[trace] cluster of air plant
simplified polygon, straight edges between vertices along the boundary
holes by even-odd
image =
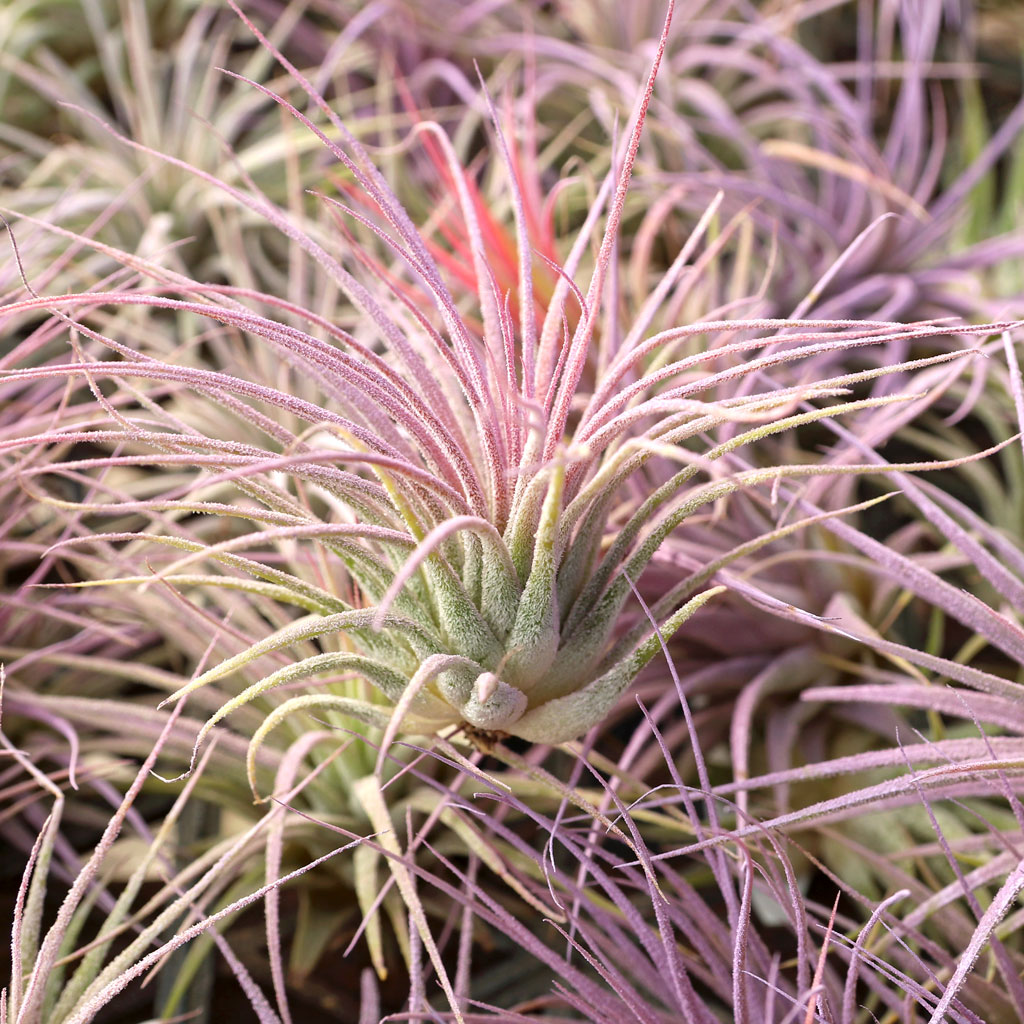
[[[994,510],[1021,478],[1013,435],[1024,421],[1014,321],[977,327],[890,317],[958,308],[947,302],[882,307],[878,320],[849,320],[868,292],[846,289],[819,319],[773,319],[763,296],[750,296],[748,225],[771,224],[816,291],[776,308],[809,310],[867,242],[833,233],[848,254],[824,277],[784,213],[742,209],[729,167],[659,271],[650,260],[653,219],[626,236],[632,173],[645,159],[688,188],[700,179],[659,152],[679,113],[654,77],[698,24],[669,35],[670,11],[627,133],[578,180],[545,187],[537,141],[484,86],[456,137],[418,110],[430,90],[399,89],[411,169],[389,181],[323,93],[264,36],[255,65],[277,56],[286,81],[229,81],[253,117],[281,111],[289,148],[328,156],[294,178],[318,184],[315,197],[278,196],[240,160],[217,168],[128,124],[94,127],[105,151],[129,154],[150,181],[172,176],[177,202],[202,194],[222,225],[241,225],[288,261],[287,283],[272,259],[204,263],[220,280],[205,280],[172,254],[107,242],[55,204],[14,225],[25,283],[0,312],[15,345],[2,386],[12,401],[1,444],[9,526],[27,566],[4,601],[5,750],[57,803],[58,815],[23,819],[39,833],[16,912],[9,1019],[83,1022],[164,954],[263,896],[274,1008],[218,936],[261,1021],[290,1020],[280,881],[306,869],[292,940],[291,979],[307,976],[336,943],[365,937],[368,960],[382,979],[400,954],[411,980],[410,1013],[434,1012],[424,978],[434,971],[454,1017],[565,1013],[573,1019],[705,1019],[857,1021],[924,1010],[933,1020],[996,1021],[1024,1013],[1013,917],[1000,924],[1019,890],[1016,697],[1024,566],[1019,544],[984,521],[960,480]],[[59,835],[60,780],[74,777],[83,751],[91,773],[135,780],[84,870]],[[147,826],[161,841],[108,892],[94,881],[141,789],[179,795],[173,811]],[[175,880],[139,910],[132,906],[187,804],[224,809],[195,874],[176,875],[184,846],[160,868]],[[856,219],[897,194],[826,160],[825,134],[814,141],[824,189]],[[746,41],[807,72],[813,61],[757,14],[747,34],[719,13],[715,62]],[[984,393],[1001,409],[978,411],[990,440],[931,441],[922,426],[973,412]],[[53,848],[71,895],[41,944],[44,892]],[[515,990],[487,972],[488,942],[535,963]],[[162,993],[160,1013],[174,1014],[203,953],[201,946]],[[45,275],[32,251],[67,243],[69,276]],[[79,945],[82,969],[65,991],[55,967]],[[885,462],[879,450],[893,438],[924,458]],[[134,924],[140,936],[114,955],[107,936]],[[377,1020],[377,993],[367,976],[360,1020]],[[146,779],[158,755],[188,779]],[[535,39],[545,75],[563,49]],[[484,122],[490,150],[460,152]],[[909,474],[924,469],[956,483],[942,489]],[[93,900],[108,922],[88,936]],[[144,767],[128,778],[113,752]],[[640,146],[653,111],[655,144]],[[971,973],[983,952],[993,971]]]

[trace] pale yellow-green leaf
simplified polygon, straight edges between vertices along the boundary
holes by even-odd
[[[386,980],[388,972],[384,960],[380,911],[374,905],[379,893],[377,882],[377,871],[380,855],[374,848],[366,844],[362,844],[353,850],[353,865],[354,887],[358,903],[365,920],[364,933],[372,964],[380,980]]]
[[[379,781],[374,774],[356,781],[354,789],[355,796],[365,811],[373,827],[378,833],[377,840],[382,848],[389,853],[388,862],[389,868],[435,970],[439,982],[446,996],[454,1018],[460,1024],[465,1024],[453,987],[429,927],[424,908],[418,896],[413,876],[403,861],[404,855],[398,841]]]

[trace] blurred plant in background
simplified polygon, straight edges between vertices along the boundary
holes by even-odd
[[[1018,917],[1022,543],[1019,229],[1022,106],[971,63],[990,16],[967,5],[679,3],[655,89],[645,88],[666,10],[664,4],[244,4],[268,42],[226,9],[82,2],[12,5],[3,12],[0,185],[19,256],[4,265],[0,469],[4,514],[0,657],[4,661],[2,793],[14,959],[1,1017],[15,1021],[91,1021],[105,1002],[120,1016],[378,1021],[389,1010],[454,1019],[692,1020],[1019,1020],[1024,1014]],[[55,32],[56,11],[81,22],[73,36]],[[155,997],[134,979],[159,965]],[[600,680],[601,701],[571,699]]]

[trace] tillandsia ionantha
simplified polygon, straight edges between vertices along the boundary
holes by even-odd
[[[672,16],[669,3],[658,49],[619,157],[601,185],[561,266],[534,265],[546,222],[537,189],[520,188],[520,164],[492,106],[495,153],[507,171],[516,263],[515,294],[501,291],[484,242],[495,226],[446,134],[429,121],[417,126],[446,164],[449,193],[436,221],[458,219],[459,231],[439,232],[473,273],[475,310],[447,283],[436,242],[428,243],[367,153],[312,85],[251,25],[330,126],[323,129],[287,99],[251,84],[321,139],[364,209],[320,196],[338,231],[308,228],[265,198],[252,181],[242,190],[192,168],[197,177],[279,228],[347,298],[360,317],[350,331],[329,317],[253,290],[193,282],[140,258],[118,254],[127,266],[160,286],[16,301],[6,315],[49,308],[80,337],[109,349],[108,358],[14,371],[13,378],[78,377],[91,386],[110,423],[72,425],[12,442],[113,446],[113,454],[67,459],[60,472],[86,474],[145,465],[193,470],[187,496],[127,501],[110,485],[105,510],[152,515],[153,530],[105,534],[105,542],[146,542],[185,552],[152,575],[114,581],[243,589],[309,612],[194,678],[169,699],[178,699],[276,652],[316,642],[321,649],[254,681],[209,717],[198,740],[233,710],[275,689],[331,673],[334,681],[277,704],[254,735],[253,748],[294,712],[341,713],[385,729],[384,748],[399,729],[421,734],[461,728],[483,746],[505,734],[544,744],[571,741],[601,721],[674,631],[722,588],[708,585],[728,554],[672,586],[652,607],[653,619],[627,611],[635,583],[679,524],[736,491],[803,476],[874,471],[875,466],[798,463],[719,474],[720,457],[780,432],[909,396],[854,397],[857,386],[877,376],[964,356],[956,350],[817,380],[775,380],[770,373],[832,351],[949,336],[949,325],[865,321],[708,319],[679,326],[659,324],[663,305],[685,282],[689,262],[716,213],[715,203],[624,328],[616,260],[629,185]],[[89,309],[139,305],[257,339],[278,353],[282,386],[205,368],[188,346],[160,359],[91,325]],[[175,415],[174,395],[194,393],[269,439],[268,448],[209,433]],[[276,567],[273,548],[306,540],[335,560],[317,582]],[[215,543],[189,525],[207,514],[259,525]],[[104,380],[145,382],[164,397],[112,401],[98,385]],[[539,316],[534,281],[553,269],[556,279]],[[644,472],[653,458],[680,465],[652,486]],[[338,673],[368,681],[380,697],[337,682]],[[202,560],[220,563],[220,574],[186,572]],[[791,523],[765,534],[760,544],[801,525]],[[957,330],[988,335],[1008,324]],[[353,223],[369,241],[351,246]],[[573,282],[589,268],[586,293]],[[137,140],[123,143],[158,157]]]

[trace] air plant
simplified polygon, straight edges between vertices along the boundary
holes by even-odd
[[[451,726],[554,743],[577,737],[601,720],[658,648],[658,636],[643,628],[622,633],[620,617],[631,588],[667,536],[690,515],[734,491],[787,477],[857,471],[860,467],[770,466],[699,486],[690,483],[721,456],[780,431],[863,408],[863,402],[830,401],[878,371],[847,373],[806,385],[728,391],[735,380],[756,381],[758,371],[829,351],[944,335],[945,327],[874,322],[700,322],[642,337],[682,270],[683,259],[664,277],[626,334],[602,316],[606,282],[630,176],[658,64],[656,59],[617,174],[608,177],[565,266],[543,323],[534,320],[531,246],[518,198],[519,324],[513,324],[481,254],[479,223],[461,167],[450,172],[470,242],[483,335],[474,337],[417,229],[363,151],[304,78],[284,62],[348,144],[351,156],[291,105],[257,85],[315,133],[379,209],[393,236],[336,200],[323,201],[380,233],[383,244],[414,272],[447,337],[413,299],[375,266],[377,294],[257,193],[221,186],[233,199],[263,214],[319,261],[386,340],[390,357],[303,311],[292,311],[332,336],[333,344],[213,298],[226,290],[190,284],[202,298],[166,299],[126,291],[67,298],[67,304],[146,304],[220,322],[268,341],[291,366],[315,380],[331,402],[316,406],[281,390],[221,373],[136,357],[130,347],[79,323],[75,329],[122,356],[122,360],[15,372],[16,380],[61,375],[163,381],[225,397],[234,413],[274,435],[280,450],[267,452],[174,427],[165,414],[159,428],[125,420],[121,430],[62,431],[21,442],[76,441],[159,446],[171,464],[208,463],[264,505],[270,528],[193,550],[155,576],[170,581],[196,561],[218,558],[261,579],[256,585],[312,612],[199,676],[176,694],[178,698],[281,648],[344,632],[358,649],[316,654],[254,683],[207,723],[277,686],[326,671],[351,670],[369,679],[396,709],[395,716],[374,703],[329,694],[288,701],[267,724],[300,707],[342,710],[379,726],[432,733]],[[233,554],[241,549],[308,536],[339,557],[351,581],[348,599]],[[326,494],[339,519],[326,523],[277,486],[255,479],[280,469]],[[700,577],[673,591],[658,626],[666,638],[713,595]],[[619,504],[654,453],[681,459],[685,466],[650,494]],[[572,285],[592,227],[607,202],[608,216],[586,296]],[[296,433],[268,419],[241,399],[276,408],[307,425]],[[136,465],[146,455],[65,461],[64,468]],[[718,336],[707,348],[677,359],[668,353],[700,336]],[[589,360],[596,360],[598,384],[591,395],[576,391]],[[572,336],[563,337],[563,319],[570,300],[581,308]],[[693,443],[724,426],[729,439],[694,452]],[[809,412],[796,412],[799,402],[822,402]]]
[[[0,90],[5,96],[5,124],[0,129],[0,203],[170,266],[180,272],[241,287],[258,287],[295,300],[303,291],[302,271],[287,269],[299,256],[263,220],[248,217],[193,176],[139,151],[126,153],[102,126],[108,121],[136,139],[239,186],[251,179],[299,220],[311,204],[304,190],[323,185],[317,139],[297,126],[289,125],[248,86],[221,73],[222,67],[286,90],[289,82],[272,77],[273,58],[261,48],[252,48],[231,11],[173,3],[159,9],[139,0],[121,0],[117,4],[43,2],[14,7],[1,27]],[[321,86],[331,90],[350,130],[375,141],[394,115],[377,113],[375,91],[365,85],[365,72],[376,60],[355,26],[340,51],[325,55],[317,70]],[[66,291],[83,290],[114,268],[94,249],[89,260],[80,257],[66,271]],[[299,4],[269,29],[270,38],[285,42],[311,35]],[[53,24],[69,28],[64,9],[80,21],[72,45],[65,37],[50,38]],[[18,117],[23,104],[31,113]]]
[[[0,727],[0,748],[7,763],[3,796],[18,796],[23,803],[52,797],[52,810],[42,822],[16,897],[12,926],[10,983],[0,993],[0,1020],[14,1024],[87,1024],[134,980],[161,964],[172,951],[209,931],[261,1021],[270,1024],[280,1020],[226,940],[216,932],[217,925],[288,881],[356,844],[347,842],[291,873],[256,888],[248,878],[240,893],[231,863],[249,859],[249,847],[285,813],[282,806],[271,807],[254,825],[183,865],[175,864],[172,845],[195,788],[212,759],[204,756],[195,773],[151,832],[135,807],[145,784],[180,723],[180,711],[165,717],[136,770],[129,772],[123,795],[109,780],[109,766],[70,764],[69,780],[89,781],[114,807],[91,855],[79,863],[62,832],[67,803],[59,778],[41,768],[30,753],[15,746]],[[45,901],[59,868],[71,867],[67,891],[52,921]],[[69,723],[42,711],[48,725],[70,730]],[[127,821],[139,834],[135,841],[121,834]],[[21,769],[25,778],[12,785],[10,768]],[[155,879],[162,884],[145,894],[144,886]],[[29,697],[29,713],[41,711]],[[5,681],[0,667],[0,688]]]
[[[663,246],[679,245],[719,190],[725,219],[747,210],[735,259],[741,269],[772,267],[771,283],[750,306],[768,315],[918,319],[951,315],[969,320],[1000,317],[1022,292],[1014,268],[1023,244],[1017,227],[1024,104],[1016,102],[989,131],[975,62],[972,6],[966,3],[918,4],[788,4],[784,9],[741,1],[715,4],[694,0],[681,5],[639,162],[649,175],[634,191],[632,212],[638,223],[633,263],[664,258]],[[554,17],[524,16],[522,4],[499,4],[471,14],[473,56],[496,62],[510,52],[521,54],[531,84],[522,101],[537,107],[551,128],[544,137],[544,164],[574,156],[592,164],[603,157],[600,139],[624,113],[645,72],[650,25],[660,18],[660,4],[641,2],[624,7],[610,2],[563,6]],[[445,78],[456,81],[468,63],[463,36],[443,34],[423,23],[423,37],[448,59]],[[821,41],[839,35],[856,46],[855,59],[836,60]],[[733,297],[750,299],[758,274]]]
[[[437,208],[418,225],[360,144],[313,86],[261,37],[311,103],[312,116],[257,82],[246,84],[309,131],[335,160],[340,193],[318,195],[320,222],[281,209],[251,180],[229,181],[115,132],[118,142],[148,160],[158,158],[270,224],[345,301],[328,312],[249,286],[202,283],[158,261],[39,224],[127,269],[115,285],[66,295],[18,297],[1,311],[8,323],[45,310],[48,332],[68,331],[75,360],[21,368],[7,375],[9,388],[56,380],[80,397],[59,423],[3,439],[4,453],[69,451],[59,462],[18,465],[21,482],[39,506],[69,513],[47,557],[75,567],[70,593],[137,586],[124,608],[169,642],[177,631],[186,680],[169,698],[203,706],[196,747],[226,724],[249,736],[249,782],[260,797],[273,770],[276,794],[290,790],[303,759],[320,756],[342,728],[362,738],[310,772],[310,818],[354,832],[314,785],[321,770],[380,840],[360,847],[359,898],[371,943],[380,944],[372,877],[383,858],[394,882],[386,909],[402,935],[396,889],[411,913],[406,958],[415,965],[423,942],[457,1018],[469,983],[451,984],[424,911],[427,895],[469,893],[497,927],[511,927],[469,875],[449,890],[391,833],[402,811],[458,821],[452,832],[533,907],[543,902],[546,868],[510,832],[451,803],[487,750],[509,767],[495,787],[542,777],[545,795],[514,803],[521,820],[539,817],[538,801],[572,801],[585,810],[588,845],[557,839],[596,878],[603,851],[592,827],[610,823],[577,778],[565,787],[508,748],[507,737],[587,752],[569,742],[634,711],[622,697],[633,682],[669,717],[680,690],[661,660],[678,629],[706,647],[716,600],[846,642],[980,688],[998,677],[875,635],[849,615],[840,636],[829,619],[784,601],[769,575],[761,587],[759,558],[820,550],[793,540],[833,529],[860,571],[904,575],[909,590],[1015,658],[1021,649],[1012,617],[958,597],[926,559],[892,552],[842,518],[868,514],[875,502],[840,488],[827,496],[802,483],[897,475],[923,516],[943,525],[929,492],[904,475],[917,469],[960,470],[980,454],[965,451],[919,464],[883,464],[875,448],[966,378],[974,339],[1016,330],[1015,324],[951,328],[948,323],[730,318],[728,294],[680,324],[702,246],[713,262],[724,248],[712,238],[726,199],[713,199],[666,270],[630,295],[619,262],[628,193],[671,19],[671,8],[634,117],[572,239],[552,238],[515,131],[491,105],[493,165],[504,169],[514,230],[512,246],[445,132],[426,118],[413,131],[436,175]],[[734,786],[717,793],[696,751],[706,823],[696,809],[662,822],[661,854],[695,839],[698,870],[711,866],[729,917],[696,972],[741,1019],[774,1019],[772,996],[755,1015],[744,978],[746,950],[768,983],[813,1020],[812,979],[838,993],[836,975],[815,974],[790,854],[760,846],[759,812],[781,830],[835,812],[848,821],[891,791],[858,791],[788,819],[767,802],[751,811],[747,790],[789,784],[785,773],[752,780],[750,761],[736,754]],[[656,917],[663,953],[646,925],[637,932],[653,961],[636,988],[615,977],[609,1002],[566,960],[565,975],[584,994],[570,1005],[613,1020],[620,1000],[653,1021],[685,986],[663,918]],[[755,666],[739,657],[687,679],[743,692],[737,721],[749,723],[762,695],[792,664],[774,648]],[[794,986],[751,929],[757,870],[801,947]],[[577,909],[570,930],[606,953],[617,922],[585,880],[550,883]],[[646,913],[660,914],[663,892],[647,846],[623,817],[611,833],[645,864],[628,879]],[[700,744],[685,705],[650,773],[667,771],[676,802],[691,798],[675,767],[678,743]],[[464,773],[432,804],[424,792],[442,786],[409,745],[392,746],[398,732],[431,737],[431,750]],[[673,876],[668,914],[708,919],[685,879]],[[787,444],[813,431],[836,430],[841,440],[827,458]],[[1013,590],[961,528],[955,539],[1007,597]],[[599,887],[634,925],[629,899],[602,867]],[[847,946],[851,992],[872,937]],[[613,785],[642,800],[649,787],[621,770]],[[84,502],[52,493],[59,478],[86,487]],[[673,988],[644,1004],[667,958]],[[817,650],[784,685],[796,685],[824,662]],[[268,845],[267,877],[279,872],[283,835]],[[900,961],[899,979],[929,974],[913,955]],[[851,353],[905,350],[906,356],[854,363]],[[747,872],[739,874],[718,848],[734,840]],[[901,382],[891,393],[864,395],[880,377]],[[872,927],[889,907],[888,896],[865,913]],[[933,1003],[927,978],[913,989],[921,1004]],[[877,763],[866,757],[835,769],[854,773]],[[717,620],[734,633],[749,620],[736,615]],[[444,848],[433,848],[434,871],[451,863]],[[402,777],[423,783],[403,804]],[[511,278],[494,253],[512,251]],[[146,676],[166,693],[168,674]],[[843,1021],[855,1019],[843,989]]]

